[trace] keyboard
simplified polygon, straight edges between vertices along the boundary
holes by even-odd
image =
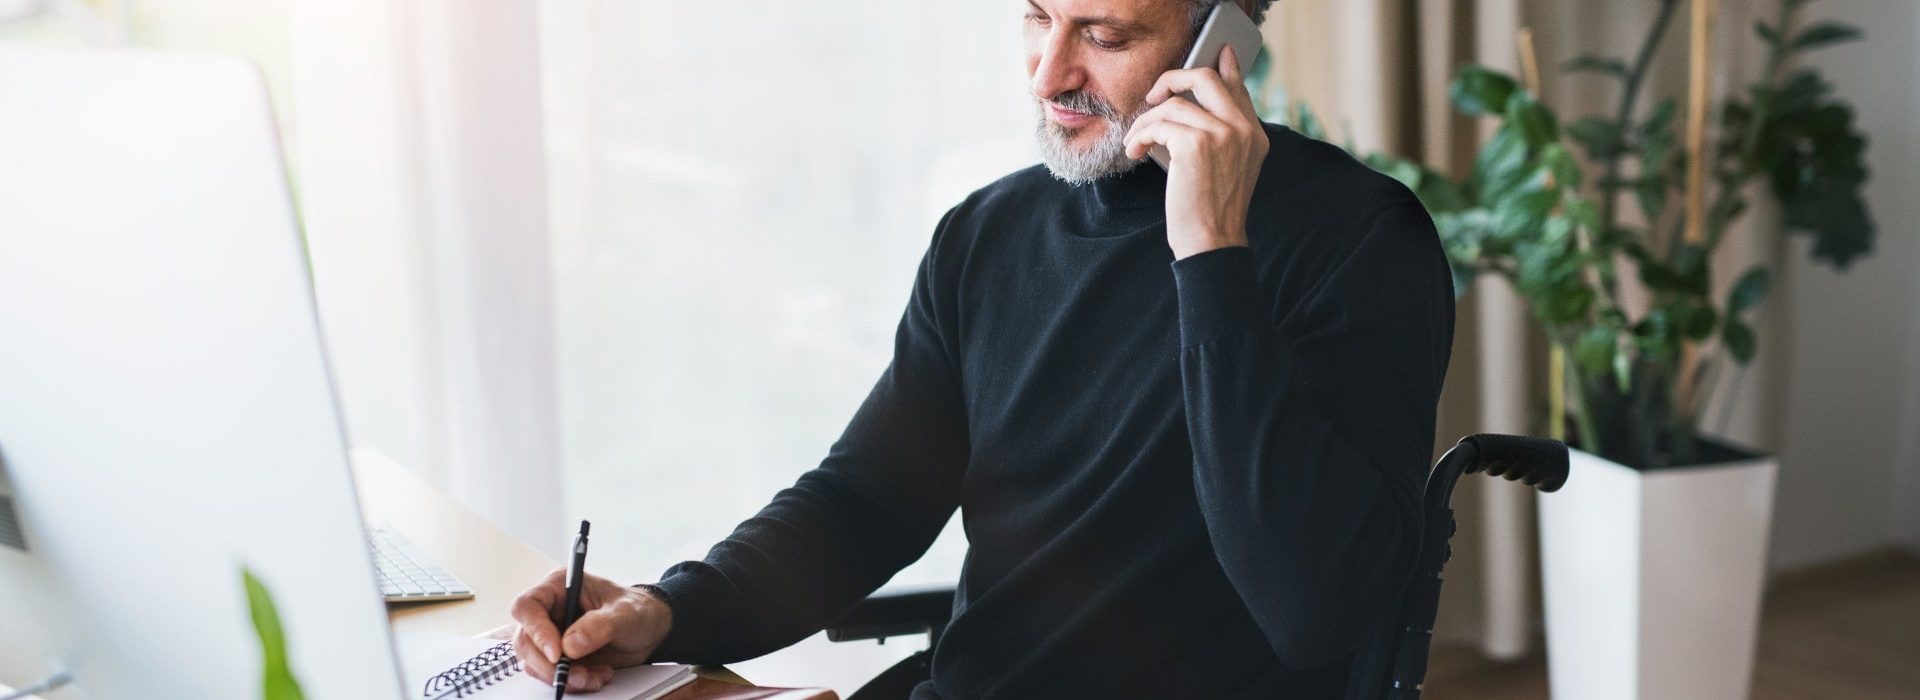
[[[370,545],[376,566],[381,593],[387,602],[416,602],[469,599],[475,596],[470,587],[427,557],[416,547],[397,532],[380,526],[369,526],[368,531]]]

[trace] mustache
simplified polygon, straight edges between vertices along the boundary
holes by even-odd
[[[1085,114],[1089,114],[1109,119],[1117,116],[1117,111],[1108,103],[1081,89],[1061,93],[1049,101],[1054,105],[1062,109]]]

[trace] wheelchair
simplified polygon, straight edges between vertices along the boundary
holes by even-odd
[[[1477,434],[1462,439],[1439,459],[1426,482],[1423,499],[1425,534],[1414,574],[1388,616],[1384,614],[1355,653],[1346,697],[1388,700],[1416,700],[1421,694],[1442,583],[1441,571],[1451,555],[1449,542],[1456,529],[1450,497],[1461,474],[1480,472],[1520,482],[1547,493],[1563,487],[1568,475],[1567,447],[1559,441],[1513,435]],[[867,598],[825,630],[831,642],[874,640],[924,633],[928,635],[928,648],[907,657],[863,685],[847,700],[903,700],[921,682],[929,677],[932,652],[950,618],[954,602],[954,589],[949,586],[894,590]]]

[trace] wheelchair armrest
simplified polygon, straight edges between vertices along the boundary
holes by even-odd
[[[888,637],[910,635],[924,632],[937,639],[951,615],[955,592],[951,585],[924,586],[892,588],[874,594],[859,603],[839,620],[825,629],[830,642],[842,642],[872,639],[884,641]]]

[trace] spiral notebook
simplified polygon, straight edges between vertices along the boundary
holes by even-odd
[[[553,688],[523,672],[509,642],[492,639],[437,635],[403,635],[398,640],[401,661],[408,684],[406,697],[427,700],[470,697],[482,700],[552,700]],[[653,664],[617,670],[610,684],[588,696],[600,700],[653,700],[695,680],[692,667],[672,664]]]

